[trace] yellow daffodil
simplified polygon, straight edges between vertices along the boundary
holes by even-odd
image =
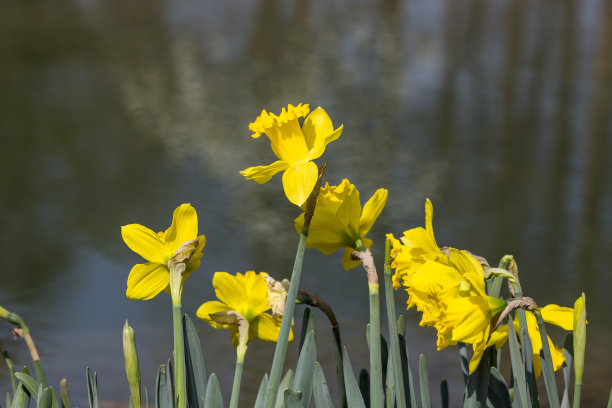
[[[271,308],[269,300],[268,283],[263,272],[258,274],[253,271],[248,271],[244,274],[238,273],[235,276],[225,272],[216,272],[213,278],[213,283],[218,301],[209,301],[200,306],[196,313],[198,317],[218,329],[229,329],[232,343],[236,348],[240,343],[239,327],[235,319],[223,319],[225,315],[237,314],[249,323],[248,336],[248,342],[256,337],[266,341],[276,342],[278,338],[282,316],[274,317],[266,312]],[[290,342],[293,336],[290,332]]]
[[[420,227],[414,228],[404,232],[403,236],[398,240],[391,234],[386,235],[391,239],[392,247],[391,255],[394,259],[392,266],[395,270],[393,277],[393,281],[394,289],[398,289],[401,285],[402,280],[416,272],[426,261],[430,260],[439,262],[445,265],[449,264],[448,258],[438,246],[435,239],[433,228],[433,205],[428,198],[425,204],[425,228]]]
[[[409,295],[408,303],[415,306],[423,314],[420,325],[437,328],[438,338],[437,345],[440,350],[459,341],[473,345],[474,354],[470,362],[470,372],[476,369],[486,347],[491,329],[493,317],[505,308],[507,302],[486,295],[483,269],[479,262],[467,252],[451,248],[448,257],[448,265],[428,259],[411,274],[405,276],[403,282]]]
[[[372,241],[365,237],[380,214],[386,203],[388,193],[386,189],[378,189],[375,193],[366,203],[362,209],[358,189],[346,179],[338,186],[330,186],[328,182],[320,191],[312,220],[309,229],[306,247],[319,249],[323,254],[330,254],[339,249],[345,248],[342,264],[346,270],[358,266],[361,262],[351,260],[350,256],[353,251],[371,247]],[[294,220],[296,231],[301,232],[304,222],[304,213]]]
[[[252,137],[259,138],[263,132],[268,136],[273,151],[279,160],[267,166],[250,167],[240,172],[245,178],[254,180],[261,184],[265,183],[276,173],[284,171],[282,179],[284,190],[288,200],[299,206],[305,202],[315,186],[318,176],[318,167],[311,161],[320,157],[323,153],[327,144],[337,139],[342,133],[342,126],[334,130],[331,120],[325,111],[319,107],[309,114],[309,106],[301,104],[294,106],[290,104],[278,116],[263,109],[261,115],[248,127],[253,133]],[[299,117],[306,117],[301,128],[298,121]]]
[[[569,331],[573,330],[573,309],[552,304],[543,307],[539,309],[543,319],[546,323],[550,323]],[[534,369],[537,377],[539,377],[542,369],[540,355],[543,347],[539,328],[536,318],[532,312],[527,311],[526,314],[527,325],[529,336],[532,346]],[[497,329],[491,336],[488,342],[487,347],[495,345],[496,348],[500,348],[507,341],[508,335],[508,325],[506,324]],[[551,353],[553,367],[555,371],[561,367],[565,359],[561,347],[555,345],[548,336],[548,342]],[[515,331],[519,334],[519,321],[517,317],[514,321]]]
[[[196,241],[196,248],[189,260],[185,270],[182,275],[183,282],[191,273],[199,267],[203,249],[206,240],[204,235],[198,236],[198,224],[196,210],[189,204],[182,204],[174,212],[171,226],[164,231],[157,233],[146,227],[139,224],[133,224],[122,226],[121,232],[124,241],[130,249],[142,256],[147,262],[143,264],[138,264],[133,267],[128,277],[126,294],[128,298],[142,300],[151,299],[163,290],[170,292],[169,282],[170,276],[168,262],[185,242]]]

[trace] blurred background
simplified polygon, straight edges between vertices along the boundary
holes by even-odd
[[[20,1],[0,0],[0,305],[21,314],[31,328],[51,385],[67,377],[74,404],[86,407],[85,366],[98,372],[99,393],[106,406],[126,406],[127,396],[120,333],[126,317],[136,331],[144,384],[153,391],[156,368],[170,357],[172,346],[170,297],[164,294],[145,302],[125,299],[126,278],[133,264],[143,262],[122,243],[119,226],[137,222],[158,231],[168,228],[174,208],[188,201],[198,210],[200,230],[208,239],[200,269],[190,277],[183,296],[184,311],[193,316],[201,303],[215,298],[211,283],[214,271],[266,271],[278,278],[289,277],[298,240],[292,221],[300,213],[282,194],[280,174],[264,186],[243,179],[238,172],[248,166],[268,164],[275,160],[266,138],[252,139],[248,126],[264,108],[277,113],[289,103],[324,107],[336,125],[345,124],[342,137],[329,145],[322,159],[329,162],[326,179],[335,184],[348,177],[359,188],[363,203],[381,186],[389,190],[389,202],[369,236],[374,240],[374,253],[381,266],[384,235],[423,225],[425,197],[434,201],[434,226],[439,244],[468,249],[495,264],[506,253],[515,255],[524,291],[538,303],[571,306],[583,290],[586,294],[589,320],[583,406],[604,406],[612,384],[612,295],[612,161],[612,2],[604,0],[292,0],[226,1],[90,0]],[[367,285],[362,270],[343,271],[339,253],[327,257],[308,249],[300,287],[323,296],[336,311],[354,368],[367,367]],[[435,351],[435,329],[418,327],[419,314],[412,310],[405,312],[413,362],[421,352],[428,358],[433,391],[445,377],[457,404],[463,389],[456,347]],[[218,373],[227,402],[236,358],[227,334],[198,321],[210,371]],[[256,341],[249,345],[240,406],[250,406],[263,372],[269,369],[274,345]],[[326,322],[318,312],[318,352],[330,384],[335,388],[331,339]],[[25,344],[12,342],[9,323],[0,322],[0,339],[19,366],[29,362]],[[1,369],[0,389],[9,390],[7,370]],[[566,333],[550,329],[554,342],[561,344]],[[396,293],[398,308],[404,310],[406,293]],[[294,364],[297,344],[291,346],[288,364]]]

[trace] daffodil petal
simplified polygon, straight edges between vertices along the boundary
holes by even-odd
[[[165,264],[171,255],[170,250],[155,232],[139,224],[129,224],[121,228],[122,237],[124,241],[130,249],[137,253],[145,259],[151,262]]]
[[[201,305],[196,312],[196,316],[210,324],[213,327],[217,329],[223,329],[228,326],[215,321],[209,316],[212,314],[231,311],[232,309],[225,304],[221,302],[217,301],[210,301]]]
[[[437,243],[436,242],[433,230],[433,206],[429,198],[426,199],[425,208],[425,212],[426,216],[425,220],[426,230],[428,233],[435,246],[438,247]]]
[[[361,214],[361,205],[359,191],[345,179],[342,184],[348,184],[348,189],[336,214],[338,219],[351,239],[352,242],[347,242],[350,246],[355,245],[354,241],[362,237],[360,234],[359,222]]]
[[[558,326],[566,330],[571,331],[573,330],[573,309],[568,307],[564,307],[553,304],[548,305],[540,309],[540,312],[544,321]]]
[[[148,263],[135,265],[130,272],[127,282],[126,296],[130,299],[145,300],[153,298],[167,286],[169,281],[169,273],[167,267],[159,263],[147,262]]]
[[[275,174],[284,170],[288,168],[289,164],[281,160],[280,160],[266,166],[262,166],[250,167],[240,172],[245,178],[249,180],[253,180],[260,184],[263,184],[270,180]]]
[[[346,248],[344,252],[343,256],[341,259],[342,264],[345,270],[347,271],[361,265],[361,261],[356,261],[351,258],[351,254],[356,250],[352,248]]]
[[[318,176],[318,169],[315,163],[311,162],[306,162],[287,168],[282,177],[283,185],[285,193],[290,202],[300,207],[308,198],[315,186]]]
[[[232,309],[240,312],[240,307],[247,297],[247,294],[244,286],[244,282],[240,280],[236,277],[226,272],[216,272],[213,277],[213,285],[218,299]]]
[[[250,328],[250,338],[255,337],[255,336],[265,341],[276,342],[278,339],[280,328],[281,321],[272,317],[272,316],[268,314],[262,313],[251,323]]]
[[[257,316],[261,314],[270,308],[268,297],[268,287],[267,282],[263,275],[257,274],[253,271],[246,271],[243,279],[244,287],[247,297],[242,299],[242,307],[235,309],[246,318],[250,322]]]
[[[473,350],[474,352],[472,357],[469,363],[469,370],[470,374],[474,373],[478,367],[484,353],[485,347],[484,348],[484,343],[481,343],[477,344],[473,344]]]
[[[323,108],[318,107],[309,114],[304,121],[302,128],[306,143],[311,155],[310,158],[313,160],[321,156],[325,149],[327,136],[333,133],[333,125],[330,118]]]
[[[194,208],[189,204],[183,204],[174,210],[171,227],[166,231],[165,238],[166,244],[170,247],[174,254],[184,242],[196,239],[198,230],[198,223],[197,214]]]
[[[360,234],[363,238],[369,232],[377,218],[378,218],[387,201],[388,191],[382,188],[377,190],[373,196],[365,203],[360,219]]]

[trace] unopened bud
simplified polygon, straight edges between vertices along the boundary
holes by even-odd
[[[135,334],[133,329],[129,325],[127,319],[123,329],[123,346],[126,374],[130,390],[131,397],[134,408],[141,408],[141,381],[138,357],[135,340]]]
[[[576,383],[582,383],[582,379],[584,368],[584,361],[586,342],[586,304],[585,306],[586,298],[583,292],[581,297],[577,299],[574,306],[573,323],[573,336],[574,358],[574,365],[575,379]]]

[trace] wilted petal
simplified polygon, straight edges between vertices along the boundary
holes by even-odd
[[[285,162],[280,160],[266,166],[262,166],[250,167],[240,172],[246,179],[253,180],[261,184],[265,183],[270,180],[272,176],[281,171],[285,170],[289,165]]]
[[[129,248],[140,255],[145,259],[151,262],[165,264],[173,253],[171,251],[167,245],[163,242],[157,234],[148,228],[138,224],[131,224],[121,227],[122,238]]]
[[[285,193],[290,202],[300,207],[308,198],[315,186],[318,176],[318,169],[315,163],[311,162],[306,162],[287,168],[283,175],[282,181]]]
[[[219,323],[212,319],[210,316],[219,313],[228,312],[232,310],[232,309],[223,303],[218,301],[210,301],[201,305],[198,309],[196,313],[197,317],[209,323],[213,327],[218,329],[222,329],[227,327],[227,325]]]
[[[163,265],[158,263],[148,262],[148,263],[135,265],[130,272],[127,283],[127,287],[126,296],[131,299],[144,300],[150,299],[154,297],[164,289],[168,285],[169,279],[169,273],[167,268]]]
[[[363,236],[367,235],[376,220],[379,216],[386,203],[388,194],[388,190],[380,188],[375,193],[364,205],[360,220],[360,235]]]

